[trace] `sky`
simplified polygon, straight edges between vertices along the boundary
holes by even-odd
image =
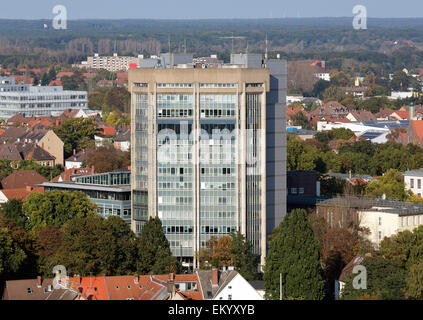
[[[0,11],[0,18],[7,19],[49,19],[54,17],[53,7],[57,5],[65,5],[69,20],[83,19],[196,19],[219,18],[244,18],[325,17],[353,17],[353,7],[357,5],[364,5],[367,9],[368,17],[387,18],[423,17],[423,0],[417,0],[147,0],[23,0],[13,0],[3,2]]]

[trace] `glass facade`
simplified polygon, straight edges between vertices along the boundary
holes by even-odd
[[[194,226],[193,187],[193,179],[192,148],[193,142],[189,137],[192,127],[193,101],[193,95],[185,94],[157,94],[157,126],[158,130],[157,145],[158,154],[170,147],[171,152],[165,152],[166,157],[162,158],[158,155],[157,168],[157,181],[156,185],[157,201],[157,215],[162,220],[163,232],[167,235],[173,255],[180,257],[193,256],[194,252],[193,235]],[[168,116],[174,119],[159,120]],[[168,132],[175,139],[170,139]]]
[[[212,237],[219,237],[238,230],[236,214],[237,210],[237,194],[236,190],[237,172],[235,153],[237,141],[233,131],[236,127],[235,111],[237,97],[233,94],[200,94],[200,125],[202,132],[200,139],[200,172],[199,176],[200,184],[200,247],[206,247],[207,241]]]
[[[135,231],[139,232],[145,222],[148,218],[148,194],[147,190],[148,186],[148,94],[135,94],[135,141],[134,145],[135,149],[135,168],[132,168],[135,174],[135,180],[134,189],[132,194],[133,200],[133,218],[135,222]]]

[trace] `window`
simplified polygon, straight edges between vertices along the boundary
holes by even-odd
[[[291,193],[293,194],[297,194],[297,188],[291,188]]]
[[[379,224],[381,227],[382,223],[382,217],[379,217],[378,221],[379,219]]]
[[[421,189],[421,179],[418,179],[417,182],[417,188],[420,189]]]
[[[232,295],[230,293],[228,296],[228,300],[232,300]]]
[[[381,240],[382,238],[382,233],[380,230],[378,233],[378,239]]]
[[[304,188],[299,188],[299,194],[304,194]]]
[[[32,294],[32,289],[31,288],[27,288],[27,292],[28,294]]]
[[[413,188],[414,188],[414,179],[410,179],[410,187]]]

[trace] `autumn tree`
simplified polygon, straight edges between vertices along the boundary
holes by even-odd
[[[116,169],[120,169],[129,167],[131,165],[130,152],[124,152],[117,150],[112,147],[103,146],[96,149],[92,151],[91,156],[86,160],[85,165],[90,167],[94,166],[97,173],[110,172]]]

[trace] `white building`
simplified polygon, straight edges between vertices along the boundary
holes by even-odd
[[[246,280],[236,271],[236,275],[230,279],[220,287],[213,300],[264,300],[262,296],[252,287],[250,283]]]
[[[330,81],[330,73],[324,72],[320,72],[322,73],[316,73],[315,76],[316,77],[321,80],[328,81]]]
[[[380,207],[376,206],[366,210],[362,210],[359,212],[360,226],[369,230],[371,232],[366,236],[377,249],[381,242],[385,237],[389,237],[403,231],[407,230],[411,231],[419,226],[423,224],[423,205],[412,205],[406,206],[405,204],[403,208],[399,208],[394,206],[390,207]]]
[[[404,181],[406,190],[408,190],[412,191],[414,195],[422,196],[423,192],[422,184],[423,178],[423,168],[416,170],[411,170],[407,171],[403,174],[404,178]]]
[[[32,86],[28,84],[15,84],[14,78],[10,78],[0,77],[0,118],[7,119],[19,113],[24,114],[26,117],[31,116],[58,116],[68,109],[79,109],[88,110],[88,96],[86,91],[64,91],[62,86]]]
[[[136,57],[128,56],[118,56],[117,53],[114,53],[113,56],[101,56],[97,53],[91,57],[87,57],[87,61],[83,61],[80,65],[75,65],[78,67],[96,69],[103,69],[107,70],[111,72],[124,71],[128,70],[130,64],[134,64],[139,65],[139,60],[141,56]]]

